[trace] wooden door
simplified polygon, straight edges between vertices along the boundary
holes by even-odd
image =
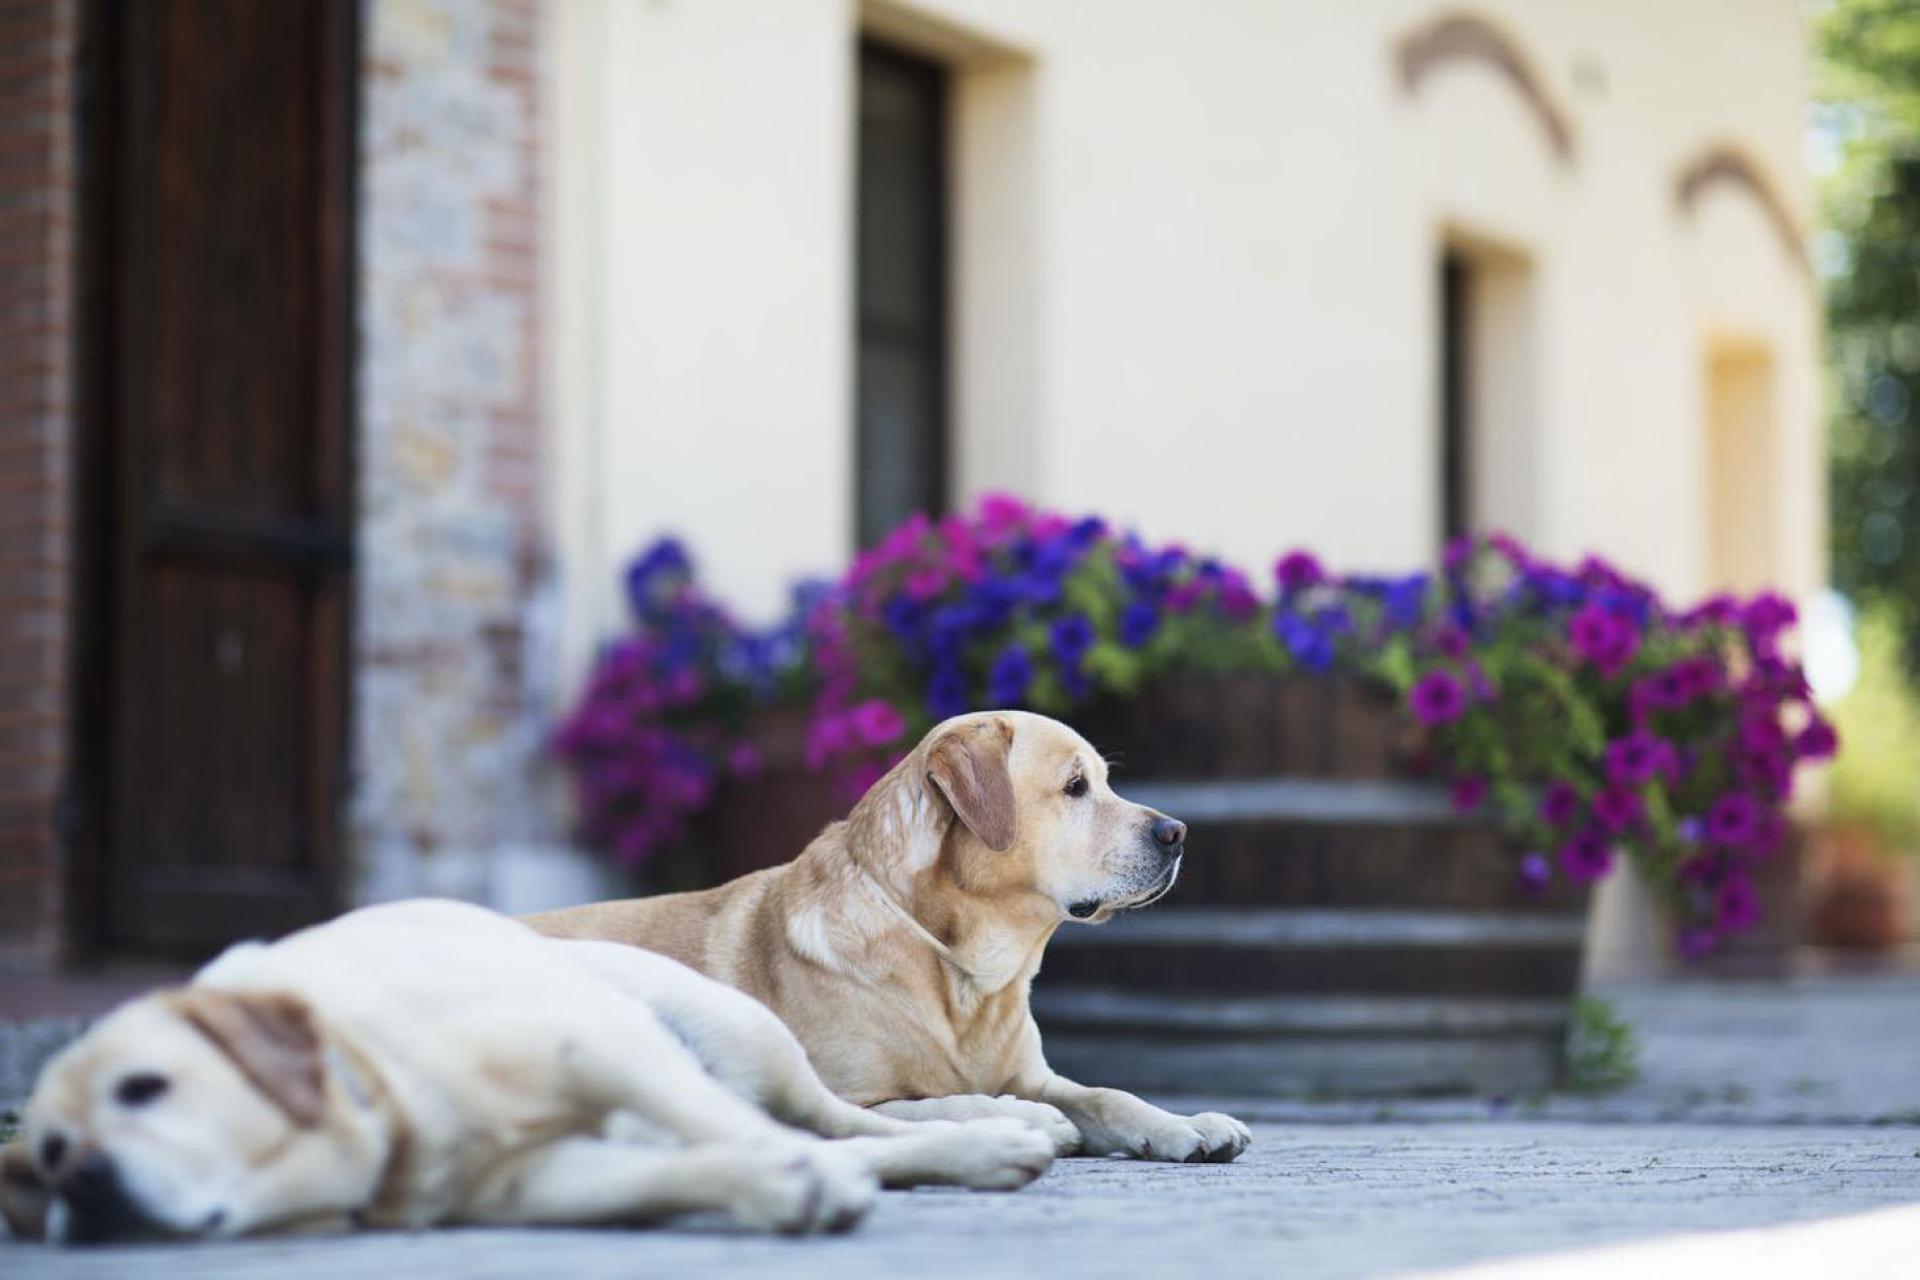
[[[85,829],[97,942],[190,953],[309,922],[335,907],[344,752],[346,618],[350,580],[351,294],[357,6],[344,0],[104,0],[94,12],[89,82],[87,225],[83,261],[92,331],[81,392],[90,455],[89,570],[96,582],[82,668],[96,691],[78,796]]]

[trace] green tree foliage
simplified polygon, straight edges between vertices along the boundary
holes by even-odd
[[[1827,344],[1831,461],[1833,574],[1836,585],[1853,599],[1890,617],[1901,633],[1907,670],[1920,678],[1920,194],[1920,5],[1911,0],[1833,0],[1819,11],[1819,136],[1831,147],[1835,164],[1824,185],[1829,235],[1821,256],[1827,275]]]

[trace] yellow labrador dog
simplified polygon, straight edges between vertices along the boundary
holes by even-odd
[[[663,953],[752,995],[776,1012],[796,1034],[822,1079],[843,1098],[900,1118],[1015,1116],[1055,1134],[1058,1149],[1176,1161],[1232,1161],[1250,1144],[1249,1129],[1225,1114],[1173,1115],[1122,1091],[1074,1084],[1049,1070],[1028,1004],[1029,987],[1050,936],[1066,921],[1102,923],[1118,910],[1147,904],[1171,889],[1183,856],[1185,826],[1113,793],[1104,760],[1068,726],[1031,713],[993,711],[944,721],[795,860],[707,891],[589,905],[531,917],[527,922],[549,936],[625,943]]]
[[[1053,1159],[1050,1141],[1021,1123],[915,1125],[840,1101],[813,1074],[797,1041],[765,1007],[670,960],[628,947],[552,941],[509,919],[462,903],[422,901],[364,909],[269,945],[243,944],[214,961],[187,986],[139,999],[113,1013],[48,1064],[26,1109],[23,1134],[0,1155],[0,1205],[15,1235],[84,1241],[160,1236],[229,1236],[257,1231],[343,1225],[416,1228],[442,1223],[570,1224],[650,1221],[714,1210],[749,1228],[796,1232],[843,1228],[861,1216],[879,1183],[1014,1188],[1036,1177]]]

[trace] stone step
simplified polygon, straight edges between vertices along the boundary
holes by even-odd
[[[1569,1005],[1565,1000],[1542,998],[1445,998],[1342,996],[1175,997],[1088,987],[1039,988],[1032,993],[1033,1010],[1048,1031],[1110,1030],[1238,1037],[1258,1034],[1353,1037],[1402,1036],[1560,1036],[1568,1025]]]
[[[1184,946],[1327,949],[1417,947],[1577,948],[1585,941],[1586,915],[1570,913],[1420,910],[1357,908],[1225,908],[1158,907],[1090,928],[1062,927],[1049,945],[1066,948]]]
[[[1311,823],[1399,825],[1469,825],[1472,820],[1455,811],[1448,790],[1432,784],[1398,780],[1357,780],[1272,777],[1216,780],[1159,779],[1123,782],[1120,787],[1129,800],[1161,810],[1191,824],[1277,820]]]

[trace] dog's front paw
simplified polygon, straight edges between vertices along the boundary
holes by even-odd
[[[1083,1145],[1083,1136],[1075,1123],[1056,1107],[1046,1103],[1004,1095],[997,1100],[1013,1118],[1046,1135],[1052,1141],[1054,1156],[1068,1156],[1077,1153]]]
[[[1016,1118],[990,1118],[963,1122],[948,1165],[953,1183],[977,1190],[1012,1190],[1026,1185],[1046,1172],[1054,1161],[1056,1142],[1052,1137]]]
[[[870,1208],[879,1188],[872,1174],[856,1161],[824,1146],[779,1153],[760,1173],[749,1181],[732,1208],[732,1216],[739,1224],[753,1230],[800,1234],[844,1231],[858,1222]]]
[[[1189,1117],[1167,1116],[1159,1122],[1133,1135],[1126,1145],[1129,1153],[1141,1159],[1188,1163],[1233,1161],[1251,1144],[1251,1133],[1244,1124],[1222,1113],[1208,1112]]]

